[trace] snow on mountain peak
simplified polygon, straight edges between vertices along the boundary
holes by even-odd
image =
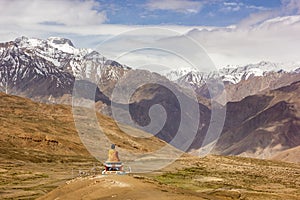
[[[183,67],[185,68],[181,68],[174,70],[167,70],[163,72],[162,71],[162,75],[166,76],[169,80],[174,81],[178,80],[181,77],[189,73],[190,72],[196,72],[197,70],[193,68],[189,67]]]
[[[276,72],[280,73],[289,72],[296,72],[296,70],[300,68],[300,63],[274,63],[266,61],[262,61],[256,64],[250,64],[243,66],[239,66],[229,65],[217,71],[211,72],[203,72],[197,71],[187,68],[178,69],[164,74],[169,80],[176,82],[184,86],[183,82],[193,86],[200,86],[205,83],[208,79],[213,78],[220,77],[224,82],[228,82],[233,84],[237,84],[242,80],[246,80],[251,77],[258,76],[263,76],[271,72]]]
[[[298,66],[299,68],[299,64],[291,62],[279,63],[275,63],[266,61],[262,61],[256,64],[250,64],[239,68],[244,68],[244,70],[251,70],[249,71],[256,69],[256,71],[271,72],[275,72],[282,71],[289,72],[295,70]]]
[[[0,57],[1,65],[4,66],[0,71],[0,77],[7,76],[7,69],[11,70],[9,78],[12,83],[22,82],[23,79],[29,77],[30,80],[43,78],[45,81],[47,79],[57,87],[68,87],[72,82],[74,77],[80,79],[89,80],[96,83],[100,80],[103,81],[104,76],[106,82],[118,79],[129,70],[127,67],[122,65],[115,61],[109,60],[99,53],[90,49],[79,49],[75,48],[70,40],[56,37],[51,37],[46,40],[32,38],[28,38],[23,36],[15,39],[16,40],[5,43],[0,43]],[[3,86],[5,80],[0,81],[0,87]],[[67,80],[65,83],[65,77]]]
[[[57,49],[70,54],[75,54],[79,53],[79,50],[75,48],[72,42],[68,39],[57,37],[50,37],[47,39],[47,43]]]
[[[297,69],[300,65],[296,63],[275,63],[267,61],[262,61],[256,64],[250,64],[243,66],[238,66],[230,68],[228,67],[223,68],[219,70],[219,72],[222,77],[223,81],[226,81],[235,84],[241,81],[242,80],[246,80],[253,76],[263,76],[268,73],[273,72],[291,72]]]
[[[23,36],[22,37],[16,38],[15,41],[18,45],[19,46],[23,48],[27,48],[31,49],[37,47],[39,47],[45,50],[45,51],[49,50],[49,46],[53,48],[61,51],[66,53],[73,54],[77,54],[81,51],[80,50],[75,48],[72,42],[68,39],[56,37],[50,37],[46,40],[38,39],[34,38],[30,38]]]
[[[65,38],[55,37],[49,37],[47,40],[48,42],[56,45],[64,45],[66,44],[72,47],[74,47],[73,42],[72,44],[71,40]]]
[[[24,36],[20,37],[19,37],[15,39],[15,43],[16,43],[22,47],[32,48],[35,47],[40,46],[42,45],[44,41],[39,39],[33,38],[28,38]]]

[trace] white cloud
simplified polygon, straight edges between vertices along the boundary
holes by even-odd
[[[262,11],[266,11],[271,9],[261,6],[247,5],[246,8],[251,9]]]
[[[107,20],[105,12],[101,11],[98,11],[101,5],[94,0],[89,0],[85,1],[79,0],[63,0],[65,1],[55,0],[48,1],[44,0],[2,0],[0,3],[0,41],[5,41],[14,39],[16,37],[24,35],[31,37],[41,37],[59,34],[92,34],[96,28]],[[123,28],[121,25],[118,29],[114,29],[114,31],[118,31]]]
[[[278,17],[266,20],[259,24],[251,27],[242,27],[244,28],[237,27],[229,29],[227,28],[217,28],[212,31],[199,31],[195,30],[187,34],[203,45],[207,52],[218,67],[221,67],[230,64],[240,64],[255,63],[264,60],[276,62],[296,62],[300,61],[299,54],[300,34],[300,15],[296,16],[292,16]]]
[[[125,25],[105,24],[107,18],[105,12],[98,11],[104,6],[93,0],[84,1],[82,0],[66,0],[62,1],[58,0],[53,0],[49,1],[43,0],[2,0],[0,3],[0,41],[5,41],[12,40],[22,35],[30,37],[45,38],[53,35],[57,35],[65,37],[71,37],[76,40],[76,34],[78,39],[85,38],[87,45],[91,43],[86,36],[97,36],[101,36],[102,39],[108,37],[120,34],[127,31],[142,27],[141,25]],[[159,26],[173,29],[182,33],[192,27],[171,25],[169,26]],[[80,46],[84,46],[84,41],[79,41]],[[95,40],[95,37],[94,37],[90,40]]]
[[[230,64],[242,64],[257,63],[261,61],[284,62],[299,62],[300,26],[300,16],[292,16],[278,17],[266,20],[259,24],[253,26],[241,28],[238,26],[223,27],[196,28],[192,29],[183,36],[182,31],[192,27],[185,27],[179,30],[182,32],[174,35],[163,34],[159,30],[157,37],[152,37],[155,34],[149,30],[133,32],[136,36],[129,39],[125,38],[122,40],[115,40],[107,46],[100,47],[100,52],[109,55],[113,58],[131,49],[139,49],[139,51],[127,54],[118,59],[121,63],[126,63],[132,66],[141,66],[145,64],[160,64],[166,67],[174,68],[181,67],[190,67],[189,62],[182,60],[182,56],[192,63],[198,63],[204,69],[207,62],[201,63],[201,60],[206,56],[202,53],[206,52],[215,64],[217,68],[223,67]],[[150,52],[140,49],[140,47],[149,47],[149,38],[159,42],[159,46],[163,47],[165,50],[177,48],[177,56],[170,54],[162,54],[159,50]],[[191,38],[199,44],[192,47],[185,36]],[[201,46],[205,51],[201,50]],[[111,49],[107,47],[116,48]]]
[[[300,14],[300,1],[298,0],[281,0],[283,7],[283,11],[285,14],[289,14],[295,12],[298,14]]]
[[[239,6],[226,6],[222,8],[221,7],[220,11],[225,12],[235,12],[240,10],[242,8]]]
[[[262,11],[266,11],[271,9],[262,6],[248,5],[241,2],[237,3],[239,2],[223,2],[224,7],[221,8],[220,11],[227,12],[235,12],[239,11],[243,9],[248,9]]]
[[[236,2],[224,2],[223,4],[226,6],[237,6],[240,5]]]
[[[246,18],[240,21],[238,25],[241,28],[245,28],[247,29],[252,26],[255,26],[261,23],[266,20],[273,18],[279,15],[280,13],[280,11],[278,10],[269,10],[267,11],[263,11],[256,13],[251,14]]]
[[[109,57],[122,63],[124,63],[133,67],[143,68],[143,66],[160,66],[165,69],[168,68],[189,67],[193,66],[196,67],[201,66],[204,70],[212,69],[211,63],[205,52],[198,44],[198,43],[180,33],[173,30],[160,28],[147,28],[143,28],[127,32],[99,45],[96,49],[100,52]]]
[[[219,67],[231,64],[243,64],[259,62],[265,60],[276,62],[299,62],[300,28],[300,0],[282,0],[282,5],[280,8],[270,10],[263,7],[250,7],[260,11],[252,14],[231,28],[216,28],[212,31],[191,31],[188,35],[198,41],[204,47],[215,63]],[[234,6],[235,4],[229,2],[230,6]]]
[[[62,1],[58,0],[47,1],[35,0],[26,0],[22,1],[18,0],[2,0],[0,3],[0,21],[1,25],[12,25],[21,26],[28,25],[47,24],[72,26],[93,25],[100,24],[106,21],[106,16],[105,12],[100,12],[94,9],[100,5],[95,1],[66,0]]]
[[[241,28],[246,27],[255,26],[260,24],[267,20],[278,17],[300,14],[300,1],[298,0],[281,0],[282,5],[281,6],[281,7],[276,9],[272,9],[272,10],[267,8],[256,6],[248,6],[248,8],[255,9],[259,11],[260,12],[253,13],[249,15],[250,16],[246,18],[241,21],[240,21],[239,25]]]
[[[203,5],[203,1],[199,1],[183,0],[151,0],[146,3],[146,8],[150,10],[169,10],[182,13],[198,13],[201,9]]]

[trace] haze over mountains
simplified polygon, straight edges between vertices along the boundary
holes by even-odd
[[[153,129],[146,130],[163,140],[169,142],[175,137],[179,129],[178,125],[183,117],[188,123],[184,125],[187,129],[196,125],[197,133],[188,151],[199,152],[210,122],[211,112],[210,104],[197,103],[200,111],[200,116],[199,120],[192,117],[188,111],[182,113],[174,92],[182,97],[187,102],[194,102],[187,88],[192,88],[198,96],[199,102],[210,101],[211,93],[205,83],[215,78],[221,79],[225,84],[220,86],[221,90],[225,89],[227,96],[225,100],[217,100],[221,93],[216,95],[216,100],[227,107],[226,118],[221,137],[214,150],[215,153],[230,155],[239,155],[263,158],[271,158],[284,151],[297,148],[300,144],[299,95],[300,65],[296,63],[277,64],[266,62],[238,67],[227,67],[216,73],[199,72],[187,69],[170,72],[164,76],[144,70],[135,70],[103,56],[101,52],[97,52],[90,49],[76,49],[71,41],[67,39],[54,37],[44,40],[22,37],[12,41],[0,44],[0,90],[5,93],[17,95],[48,103],[59,103],[70,104],[75,81],[79,81],[81,87],[78,91],[83,100],[95,100],[97,109],[104,114],[111,115],[112,93],[118,82],[122,81],[122,77],[126,77],[126,81],[123,86],[125,92],[128,85],[145,80],[153,80],[157,83],[162,83],[167,87],[163,87],[159,84],[149,84],[138,88],[129,102],[117,102],[121,115],[125,105],[129,103],[130,113],[134,122],[140,126],[144,126],[150,123],[149,110],[152,105],[159,104],[166,108],[167,120],[162,129],[157,134]],[[90,93],[96,91],[95,96],[91,98]],[[185,133],[188,138],[191,133]],[[220,109],[225,108],[220,105]]]

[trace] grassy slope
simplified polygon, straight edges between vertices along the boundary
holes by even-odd
[[[270,199],[274,200],[289,199],[299,199],[300,195],[300,166],[296,164],[273,161],[255,159],[229,156],[209,156],[204,158],[198,159],[185,158],[177,161],[177,164],[173,164],[179,168],[174,171],[174,168],[168,170],[163,174],[154,177],[154,179],[163,184],[170,185],[202,193],[224,200],[231,199]]]

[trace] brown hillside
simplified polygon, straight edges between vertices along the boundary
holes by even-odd
[[[274,155],[272,158],[272,159],[277,160],[288,162],[300,163],[300,146],[299,146],[286,150]]]
[[[216,148],[216,152],[227,155],[239,155],[262,158],[270,158],[274,155],[280,152],[300,145],[300,82],[296,82],[292,84],[272,91],[267,92],[262,95],[256,95],[248,97],[239,102],[227,103],[227,116],[224,131],[217,144]]]
[[[48,153],[68,155],[89,155],[84,146],[83,146],[76,130],[71,106],[61,105],[51,105],[32,102],[31,100],[19,97],[7,95],[3,93],[0,93],[0,128],[1,137],[0,137],[1,147],[12,148],[22,148],[42,151]],[[97,113],[97,117],[102,127],[105,134],[115,143],[121,148],[139,152],[149,152],[154,150],[165,144],[154,137],[150,137],[142,139],[131,136],[126,134],[118,128],[115,122],[110,118]],[[126,128],[137,135],[140,134],[148,134],[132,128],[124,126]],[[81,109],[85,112],[89,109]],[[88,123],[86,129],[89,130]]]

